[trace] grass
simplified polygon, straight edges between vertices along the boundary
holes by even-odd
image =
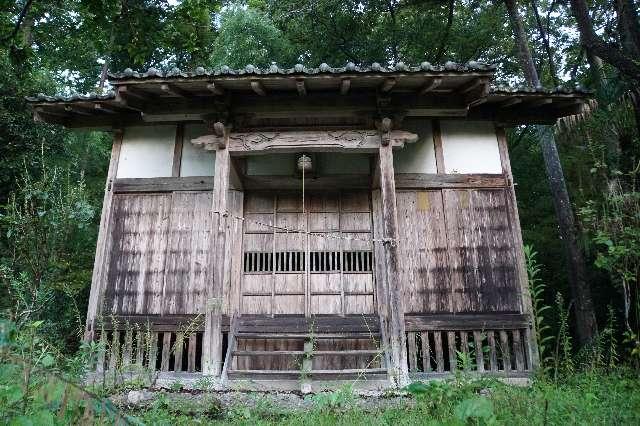
[[[405,424],[462,425],[466,424],[547,425],[597,424],[602,425],[640,425],[640,383],[636,373],[622,369],[608,374],[579,373],[557,384],[544,379],[538,379],[529,387],[508,386],[496,381],[470,381],[458,379],[447,382],[434,382],[420,387],[420,391],[395,407],[364,412],[357,404],[357,399],[342,389],[334,396],[315,397],[309,410],[286,411],[263,401],[251,407],[235,406],[223,412],[207,408],[208,403],[196,408],[191,404],[168,404],[164,401],[158,400],[149,408],[142,411],[133,411],[128,414],[146,424],[171,425],[212,424],[265,425],[388,425]]]

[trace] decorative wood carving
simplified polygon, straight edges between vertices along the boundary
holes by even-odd
[[[344,130],[342,131],[294,131],[272,132],[246,132],[230,133],[228,137],[228,148],[230,152],[243,152],[247,153],[261,151],[298,152],[302,150],[310,150],[322,152],[356,151],[367,152],[376,152],[382,141],[380,132],[375,130]],[[394,147],[403,147],[405,143],[412,143],[418,140],[418,135],[410,132],[399,130],[388,131],[390,145]],[[224,136],[212,135],[206,135],[190,140],[194,145],[201,146],[207,150],[214,150],[224,146]]]

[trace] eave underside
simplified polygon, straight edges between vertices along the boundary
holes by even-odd
[[[407,117],[444,117],[493,121],[508,126],[523,124],[552,124],[561,117],[583,113],[589,103],[588,96],[582,92],[506,90],[489,88],[492,72],[478,72],[461,73],[388,73],[288,76],[249,76],[186,78],[157,78],[118,80],[113,95],[67,98],[41,97],[30,99],[36,120],[63,125],[67,127],[111,128],[148,123],[198,121],[214,119],[230,122],[237,129],[247,128],[282,127],[302,128],[311,126],[332,127],[372,127],[373,120],[383,115]]]

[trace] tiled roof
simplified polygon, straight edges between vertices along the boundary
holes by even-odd
[[[189,72],[174,68],[166,72],[151,67],[145,72],[138,72],[128,68],[121,72],[108,74],[111,80],[157,78],[164,78],[179,77],[184,78],[210,76],[266,75],[289,75],[293,74],[304,75],[354,73],[386,73],[449,72],[491,72],[495,70],[496,66],[473,61],[463,64],[455,63],[449,61],[442,65],[433,65],[428,62],[423,62],[418,66],[412,66],[399,62],[393,66],[384,66],[378,63],[374,63],[369,66],[358,66],[351,62],[347,63],[344,67],[333,67],[325,63],[316,68],[308,68],[301,64],[297,64],[292,68],[281,68],[274,64],[266,68],[260,68],[253,65],[248,65],[241,69],[232,69],[226,65],[214,70],[208,70],[203,67],[198,67]]]

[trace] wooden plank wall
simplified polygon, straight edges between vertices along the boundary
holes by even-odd
[[[115,194],[113,198],[113,212],[109,228],[111,253],[107,267],[103,315],[158,314],[162,315],[202,313],[206,297],[206,283],[210,281],[206,263],[209,248],[211,192],[188,192],[168,193],[137,193]]]
[[[404,299],[407,313],[440,313],[521,312],[521,299],[517,255],[513,224],[508,213],[508,188],[476,189],[399,190],[397,197],[400,237],[400,275],[405,291]]]

